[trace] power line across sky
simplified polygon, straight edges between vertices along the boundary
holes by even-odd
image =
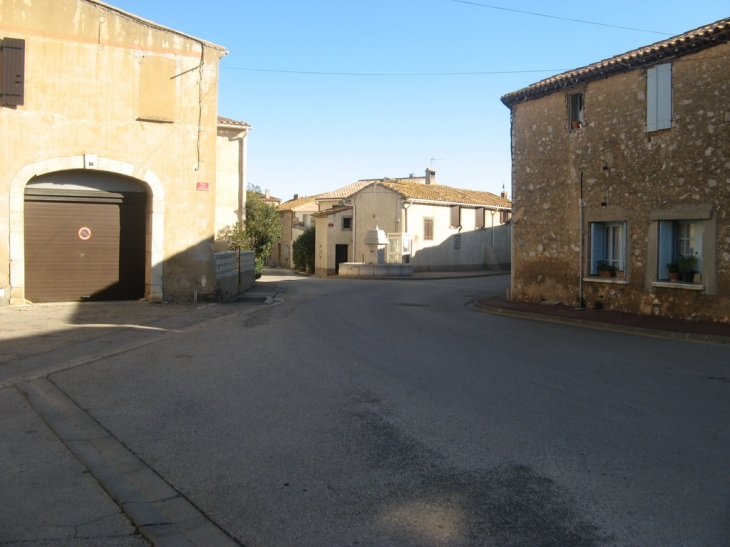
[[[453,0],[239,0],[207,0],[203,10],[198,0],[107,0],[115,6],[155,22],[224,46],[231,52],[220,61],[219,115],[250,123],[248,180],[282,198],[331,191],[360,179],[404,176],[425,171],[431,158],[438,158],[438,181],[443,184],[499,193],[503,185],[510,189],[511,173],[509,110],[499,101],[501,96],[558,73],[579,68],[729,16],[727,0],[707,0],[689,5],[685,0],[592,2],[571,0],[551,4],[536,0],[489,1]]]

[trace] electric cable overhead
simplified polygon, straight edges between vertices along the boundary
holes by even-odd
[[[474,75],[488,75],[511,74],[533,73],[544,72],[563,72],[570,69],[557,68],[553,69],[523,70],[503,71],[484,71],[462,72],[452,72],[400,73],[369,73],[347,72],[311,71],[272,69],[268,69],[245,67],[233,67],[221,66],[221,69],[251,71],[260,72],[311,75],[355,76],[373,76],[384,77],[403,76],[407,77],[418,76],[451,76]]]
[[[453,2],[476,6],[485,8],[505,11],[536,16],[573,22],[620,29],[641,32],[657,34],[661,35],[672,36],[674,33],[669,33],[651,30],[615,25],[604,23],[558,16],[503,7],[479,3],[466,0],[450,0]]]

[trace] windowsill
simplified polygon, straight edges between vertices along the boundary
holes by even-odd
[[[613,277],[611,278],[605,278],[594,276],[589,277],[584,277],[583,280],[585,282],[591,282],[600,283],[615,284],[628,285],[628,280],[624,278]]]
[[[654,281],[650,284],[654,287],[667,288],[688,290],[701,291],[705,291],[706,287],[702,284],[685,282],[661,281]]]

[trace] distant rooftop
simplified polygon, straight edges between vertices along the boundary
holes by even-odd
[[[217,119],[217,124],[220,126],[226,126],[246,128],[251,128],[250,124],[245,122],[231,119],[226,117],[218,116]]]
[[[397,178],[365,179],[333,191],[318,195],[313,199],[320,200],[345,199],[373,184],[380,184],[400,194],[407,199],[447,204],[459,204],[503,208],[509,209],[512,205],[509,199],[488,192],[462,189],[436,184],[426,184],[426,177],[417,177],[412,176]],[[435,176],[435,170],[430,172]]]

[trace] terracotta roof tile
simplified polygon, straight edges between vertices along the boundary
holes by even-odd
[[[219,125],[239,127],[246,128],[251,128],[250,124],[246,123],[246,122],[234,120],[226,117],[218,116],[217,119],[217,124]]]
[[[311,196],[307,197],[302,197],[295,199],[290,200],[286,202],[282,203],[278,206],[277,210],[281,212],[288,211],[292,211],[296,210],[301,207],[315,203],[315,200],[320,196]]]
[[[353,206],[338,206],[318,212],[313,214],[312,217],[317,218],[324,218],[328,216],[349,210],[352,210]]]
[[[429,201],[450,204],[461,204],[490,207],[511,208],[511,201],[489,192],[461,189],[443,185],[412,183],[377,181],[382,185],[399,193],[408,199]]]
[[[374,181],[362,180],[357,182],[333,191],[321,194],[317,196],[317,200],[332,199],[340,199],[347,198],[356,192],[362,189]]]
[[[345,199],[373,184],[377,183],[387,187],[401,194],[404,198],[409,199],[437,202],[448,204],[461,204],[490,207],[511,208],[511,201],[507,199],[488,192],[454,188],[449,186],[430,184],[425,184],[425,177],[407,177],[403,178],[364,179],[334,191],[316,196],[315,200],[328,199]]]
[[[557,91],[595,80],[604,78],[617,73],[626,72],[662,61],[703,50],[727,42],[730,38],[730,17],[679,35],[587,66],[562,73],[540,81],[520,90],[506,94],[501,99],[504,104],[509,107],[518,102],[530,100],[545,96]]]

